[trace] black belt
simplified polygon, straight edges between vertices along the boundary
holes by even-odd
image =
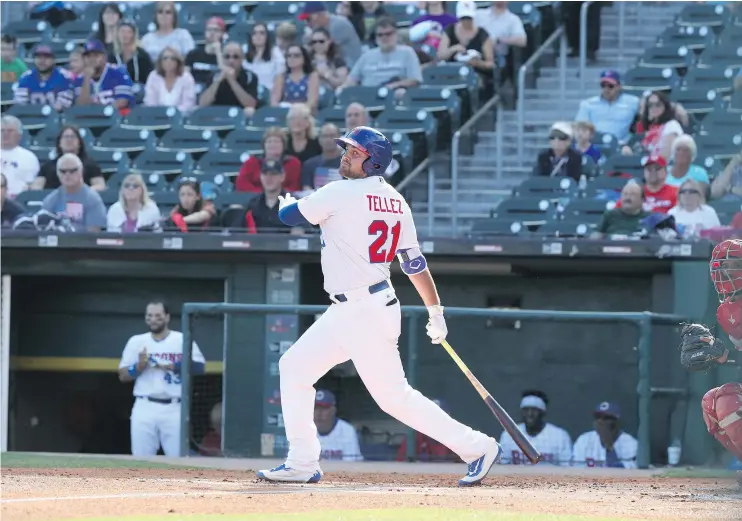
[[[385,280],[368,287],[369,294],[374,294],[385,289],[389,288],[389,284],[388,280]],[[345,302],[348,300],[345,294],[342,293],[333,295],[333,298],[339,302]]]
[[[156,403],[165,404],[178,403],[182,402],[180,398],[160,398],[140,396],[136,396],[137,399],[144,399]]]

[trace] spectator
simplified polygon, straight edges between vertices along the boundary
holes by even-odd
[[[336,7],[336,15],[347,18],[354,28],[358,36],[359,40],[364,41],[366,34],[364,16],[364,11],[359,2],[355,1],[340,1]]]
[[[678,136],[682,136],[684,132],[680,124],[675,117],[675,111],[666,95],[660,91],[654,91],[648,97],[640,118],[640,122],[643,128],[644,136],[641,140],[642,151],[651,154],[658,154],[665,158],[670,158],[673,143]],[[630,155],[635,152],[627,145],[622,147],[623,155]]]
[[[479,74],[481,79],[484,84],[485,98],[491,97],[494,92],[493,73],[494,63],[494,48],[493,41],[488,32],[477,25],[474,20],[477,10],[473,1],[458,1],[456,9],[458,21],[454,24],[449,25],[443,32],[438,49],[438,58],[445,61],[465,63],[473,67]]]
[[[307,21],[309,26],[313,30],[319,28],[325,28],[331,36],[333,41],[337,44],[344,60],[349,67],[353,67],[358,60],[362,53],[361,41],[358,34],[352,24],[346,17],[328,13],[325,3],[318,1],[313,1],[309,2],[305,2],[304,7],[299,19]]]
[[[528,390],[523,392],[520,407],[522,415],[522,421],[518,426],[519,430],[528,438],[537,450],[541,453],[543,462],[560,466],[570,466],[572,451],[572,443],[569,434],[563,429],[545,421],[547,406],[549,401],[547,396],[544,392],[537,390]],[[528,459],[522,452],[509,433],[505,430],[501,436],[500,442],[503,452],[502,463],[516,465],[529,463]]]
[[[576,181],[580,180],[582,168],[582,155],[578,152],[570,147],[573,136],[573,132],[571,124],[564,122],[557,122],[552,125],[549,134],[549,148],[539,154],[537,162],[537,175],[556,177],[570,177]]]
[[[109,54],[108,58],[108,62],[125,68],[133,83],[140,84],[144,84],[151,73],[155,69],[149,54],[141,47],[138,37],[138,30],[135,24],[129,21],[123,21],[118,28],[118,40],[113,53]]]
[[[154,22],[156,30],[145,35],[142,39],[142,46],[149,55],[151,60],[155,62],[164,48],[169,47],[175,48],[183,56],[187,56],[189,52],[195,48],[195,43],[190,33],[185,29],[178,27],[178,14],[175,2],[169,1],[160,1],[155,3],[156,9]]]
[[[578,57],[580,54],[580,45],[581,41],[580,28],[580,13],[583,2],[576,1],[564,4],[565,21],[565,25],[568,44],[571,49],[569,57]],[[586,57],[589,62],[595,62],[600,43],[600,28],[601,22],[600,9],[601,7],[599,2],[593,2],[587,9],[587,26]]]
[[[223,455],[221,451],[222,443],[222,401],[215,403],[210,412],[209,419],[210,429],[204,436],[198,448],[198,452],[204,456],[211,456],[218,457]]]
[[[3,228],[11,227],[17,218],[26,212],[26,209],[19,203],[8,197],[8,187],[6,175],[0,173],[1,184],[0,185],[1,190],[0,193],[0,222]]]
[[[156,64],[156,69],[148,76],[145,88],[144,106],[161,106],[174,107],[184,114],[190,113],[196,106],[196,85],[193,76],[186,70],[183,58],[176,49],[167,46],[162,52]]]
[[[111,66],[106,63],[107,56],[104,45],[98,40],[91,40],[86,43],[84,53],[86,66],[82,77],[77,78],[74,83],[75,89],[76,104],[83,105],[93,104],[108,105],[113,105],[121,111],[126,111],[135,105],[132,81],[125,69]]]
[[[274,83],[271,93],[271,106],[278,106],[299,103],[307,105],[314,113],[318,107],[319,91],[319,75],[314,71],[311,59],[307,50],[297,44],[289,45],[286,55],[286,71],[275,76]]]
[[[161,215],[156,203],[150,199],[147,188],[141,174],[129,174],[124,178],[119,191],[119,200],[110,207],[107,214],[107,231],[129,233],[141,231],[161,231],[160,227]]]
[[[287,143],[284,131],[278,127],[271,127],[266,130],[262,140],[263,157],[253,156],[249,157],[242,166],[235,182],[235,187],[237,191],[257,193],[262,192],[262,187],[260,180],[261,159],[280,161],[285,175],[284,188],[287,192],[297,192],[301,190],[300,178],[301,164],[297,158],[286,154]]]
[[[573,148],[584,156],[589,157],[597,164],[601,158],[601,154],[597,147],[592,142],[595,135],[595,127],[590,121],[579,121],[574,124],[575,141],[574,142]]]
[[[115,2],[105,4],[98,15],[98,27],[93,37],[104,44],[109,53],[115,52],[118,41],[118,27],[123,17],[119,4]]]
[[[582,101],[575,119],[577,121],[590,121],[598,132],[611,134],[624,144],[630,136],[630,129],[638,112],[640,101],[638,97],[622,92],[619,72],[612,70],[604,70],[600,76],[601,94]]]
[[[340,57],[337,45],[333,42],[329,33],[325,28],[318,28],[313,31],[311,39],[311,50],[310,55],[314,69],[318,74],[321,81],[325,86],[331,89],[335,89],[343,84],[347,78],[349,70],[344,60]]]
[[[644,170],[644,176],[645,180],[644,193],[645,200],[644,207],[647,211],[666,214],[669,210],[677,204],[677,187],[666,184],[667,174],[667,163],[663,156],[653,155],[646,159]]]
[[[286,69],[286,61],[282,52],[278,47],[271,42],[268,29],[266,23],[257,23],[252,29],[250,35],[250,44],[247,51],[245,67],[253,72],[258,78],[259,85],[269,90],[273,88],[276,78],[280,75],[285,73]]]
[[[436,1],[434,2],[425,2],[423,8],[426,13],[413,20],[410,32],[411,37],[416,30],[416,26],[421,27],[417,24],[427,24],[423,38],[420,43],[427,45],[437,50],[444,30],[449,26],[457,22],[457,17],[450,13],[446,12],[445,2]]]
[[[669,210],[668,214],[674,216],[677,225],[682,225],[683,229],[682,235],[687,238],[692,238],[699,237],[702,230],[708,229],[721,226],[720,221],[715,209],[705,203],[704,189],[701,184],[693,179],[687,178],[680,186],[678,204]]]
[[[2,36],[0,44],[1,54],[0,69],[2,82],[14,83],[18,81],[23,73],[29,70],[24,61],[18,56],[17,39],[11,35],[6,34]]]
[[[363,457],[360,450],[357,432],[351,424],[341,419],[337,418],[336,399],[333,393],[328,390],[318,389],[315,396],[314,421],[316,427],[321,448],[320,460],[362,461]]]
[[[56,171],[60,181],[60,186],[43,199],[42,208],[47,211],[68,218],[78,231],[98,232],[106,225],[106,210],[100,195],[83,181],[83,164],[79,157],[70,153],[61,155],[56,164]]]
[[[301,183],[304,191],[317,189],[332,181],[340,180],[339,168],[343,151],[334,141],[342,136],[337,126],[331,123],[326,123],[320,128],[319,139],[319,143],[322,151],[321,154],[313,157],[304,162],[302,166]]]
[[[734,80],[733,87],[735,91],[742,90],[742,68],[740,68]]]
[[[620,410],[617,404],[606,402],[601,402],[594,411],[594,422],[595,430],[582,434],[575,442],[573,454],[573,466],[626,468],[632,469],[637,467],[636,459],[638,447],[638,441],[620,428]]]
[[[395,95],[400,98],[404,93],[406,88],[417,86],[422,82],[422,76],[420,63],[415,52],[411,47],[404,45],[399,45],[396,24],[393,18],[385,17],[377,21],[376,32],[378,46],[364,53],[352,69],[343,87],[356,85],[369,86],[383,86],[396,91]],[[380,66],[383,62],[384,68]]]
[[[715,199],[737,199],[742,198],[742,150],[741,152],[734,156],[724,170],[714,180],[711,186],[711,197]]]
[[[252,115],[257,105],[258,95],[258,81],[257,76],[243,67],[244,56],[241,46],[235,43],[230,43],[224,46],[220,71],[216,73],[211,84],[201,95],[199,102],[201,107],[213,105],[242,107],[248,115]]]
[[[459,457],[444,445],[428,436],[416,431],[415,434],[415,455],[418,461],[435,462],[460,462]],[[398,449],[396,461],[407,461],[407,435],[402,440]],[[442,409],[447,410],[445,405],[439,398],[430,400]]]
[[[186,232],[201,229],[206,229],[212,221],[216,213],[216,209],[211,201],[206,200],[202,197],[200,182],[194,177],[183,177],[179,179],[179,185],[178,189],[179,203],[172,210],[170,216],[170,221],[182,232]]]
[[[221,67],[222,47],[226,38],[226,24],[222,18],[214,16],[207,20],[205,26],[205,42],[203,46],[196,47],[188,53],[185,60],[185,64],[197,83],[205,85],[209,83],[212,77]]]
[[[19,193],[28,189],[34,181],[39,172],[39,162],[37,156],[27,149],[19,146],[22,137],[23,127],[19,119],[11,115],[3,115],[1,123],[0,161],[3,173],[6,177],[8,196],[12,198]]]
[[[367,126],[370,119],[368,112],[362,104],[357,102],[352,102],[347,106],[345,114],[345,129],[350,130],[359,126]]]
[[[381,18],[389,15],[380,1],[361,1],[359,2],[362,12],[364,35],[361,40],[371,44],[375,43],[374,35],[375,31],[376,21]]]
[[[287,126],[289,130],[289,135],[286,147],[287,154],[297,157],[301,163],[320,154],[322,150],[317,139],[317,132],[315,120],[308,106],[301,103],[296,103],[290,108],[287,115]]]
[[[32,188],[36,190],[47,189],[57,189],[60,185],[60,179],[57,174],[57,163],[64,154],[73,154],[79,158],[83,166],[83,181],[96,191],[102,191],[106,189],[105,178],[98,164],[87,156],[86,147],[78,128],[71,125],[66,125],[61,128],[56,141],[55,159],[47,161],[40,169],[40,175],[33,181]]]
[[[685,108],[678,102],[672,102],[671,100],[670,105],[674,111],[676,119],[683,127],[687,127],[690,123],[690,118]],[[638,114],[639,119],[644,112],[647,100],[651,92],[641,96]],[[640,118],[636,123],[634,130],[634,134],[643,134],[647,131]]]
[[[74,82],[77,78],[83,76],[85,65],[83,54],[83,47],[76,47],[69,53],[69,61],[66,69],[70,79]]]
[[[636,181],[632,179],[622,188],[620,203],[614,208],[605,212],[599,225],[591,237],[595,239],[600,239],[606,236],[617,235],[622,235],[631,236],[641,232],[641,220],[651,214],[643,208],[644,196],[644,192],[641,186]]]
[[[697,147],[695,141],[692,136],[688,134],[684,134],[673,141],[671,157],[672,161],[666,183],[675,186],[679,186],[688,179],[704,184],[706,189],[708,189],[710,182],[706,169],[699,165],[693,164],[697,154]]]
[[[487,31],[494,46],[494,52],[498,67],[504,67],[511,46],[524,48],[527,44],[527,37],[522,20],[508,9],[508,2],[504,1],[492,2],[490,9],[478,9],[474,18],[477,25]]]
[[[14,104],[39,104],[52,106],[55,110],[60,111],[72,105],[74,95],[71,77],[62,69],[55,66],[54,52],[51,47],[45,44],[37,44],[34,50],[34,63],[35,67],[22,74],[14,94]]]
[[[278,25],[275,31],[276,45],[284,56],[289,46],[295,44],[299,43],[297,29],[295,24],[287,22],[283,22]]]
[[[294,232],[294,228],[290,228],[280,221],[278,213],[279,209],[278,197],[288,194],[283,188],[285,177],[281,161],[263,159],[261,163],[260,172],[260,179],[262,187],[262,192],[260,196],[252,198],[245,214],[245,223],[249,233],[283,233]],[[300,233],[302,228],[296,228]]]

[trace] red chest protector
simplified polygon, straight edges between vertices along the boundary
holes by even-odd
[[[721,328],[731,337],[738,340],[742,340],[742,300],[730,301],[727,297],[719,306],[717,310],[717,320]],[[735,345],[738,350],[742,350],[742,347]],[[742,345],[742,342],[737,343]]]

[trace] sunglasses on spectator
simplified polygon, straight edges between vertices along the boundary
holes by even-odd
[[[60,168],[59,173],[63,175],[76,173],[77,172],[79,171],[79,168],[75,167],[76,168],[66,169],[61,169]]]
[[[379,38],[387,37],[392,35],[396,32],[392,30],[392,31],[381,32],[377,32],[376,35]]]
[[[173,10],[166,9],[162,9],[157,11],[158,14],[172,14],[173,12]]]
[[[611,90],[615,88],[616,86],[615,84],[609,83],[605,82],[607,83],[602,83],[600,84],[601,88],[611,89]]]
[[[124,189],[134,189],[139,188],[142,186],[136,183],[126,183],[122,185]]]
[[[567,141],[571,138],[565,134],[561,133],[554,133],[549,135],[549,140],[554,140]]]
[[[681,194],[694,194],[698,195],[701,193],[697,190],[693,189],[683,189],[678,192]]]
[[[235,54],[224,54],[223,57],[225,59],[240,59],[241,57],[239,55]]]
[[[326,43],[327,40],[323,39],[315,39],[317,40],[313,40],[310,42],[314,45],[315,44],[322,44]]]

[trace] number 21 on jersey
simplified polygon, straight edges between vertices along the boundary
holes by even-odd
[[[376,238],[369,247],[369,260],[371,264],[382,263],[391,263],[395,256],[399,240],[401,229],[401,224],[400,220],[391,226],[384,220],[375,220],[369,226],[368,231],[369,235],[374,235]],[[387,250],[385,247],[390,239],[391,234],[391,243]]]

